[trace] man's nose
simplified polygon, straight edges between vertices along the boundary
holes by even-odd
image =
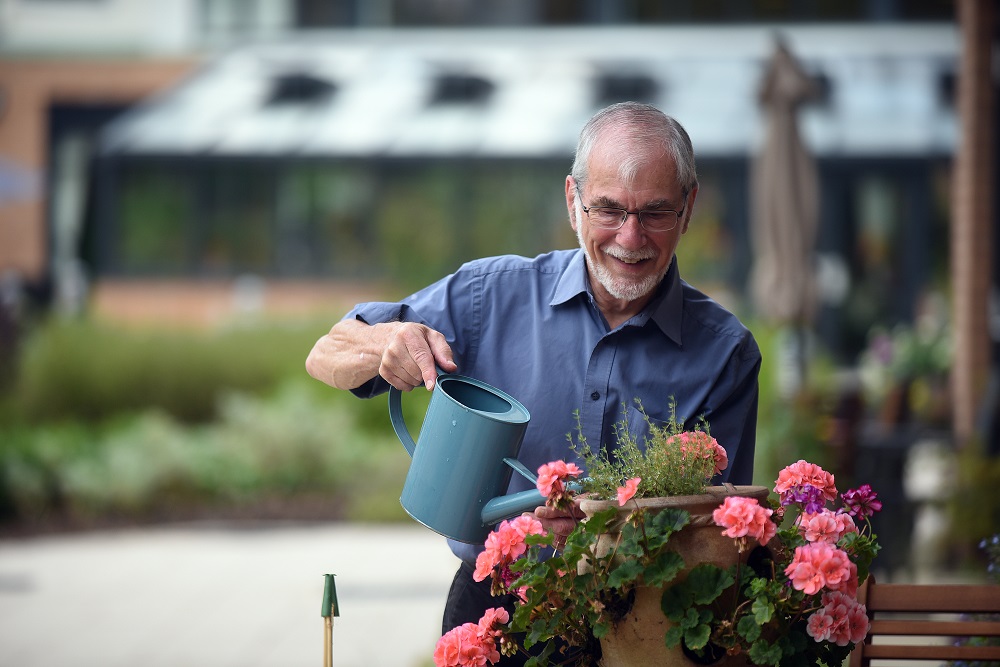
[[[645,245],[646,239],[645,231],[640,223],[639,214],[631,212],[627,213],[625,221],[622,226],[618,231],[617,242],[622,246],[626,248],[638,248]]]

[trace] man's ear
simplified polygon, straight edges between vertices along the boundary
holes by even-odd
[[[565,182],[565,195],[569,221],[574,232],[577,231],[577,222],[576,215],[577,211],[576,200],[576,183],[571,175],[567,175]]]
[[[683,235],[687,232],[693,213],[695,201],[698,193],[698,187],[696,184],[686,197],[684,218],[681,225],[681,234]]]

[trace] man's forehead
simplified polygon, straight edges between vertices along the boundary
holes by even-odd
[[[639,141],[619,133],[609,132],[602,135],[601,140],[595,145],[588,162],[588,172],[593,180],[617,180],[622,185],[629,187],[639,186],[648,187],[653,184],[663,188],[673,188],[677,183],[677,170],[671,155],[664,150],[662,145]]]

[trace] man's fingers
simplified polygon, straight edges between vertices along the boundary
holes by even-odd
[[[422,384],[429,390],[433,390],[438,374],[438,364],[445,372],[453,372],[457,368],[452,359],[452,351],[442,334],[418,323],[399,323],[384,351],[379,372],[390,384],[398,389],[406,391]]]

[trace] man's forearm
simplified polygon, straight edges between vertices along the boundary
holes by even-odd
[[[358,387],[378,375],[390,328],[399,323],[390,323],[370,325],[355,319],[348,319],[337,323],[329,332],[318,340],[307,357],[306,369],[310,376],[336,388],[348,390]]]

